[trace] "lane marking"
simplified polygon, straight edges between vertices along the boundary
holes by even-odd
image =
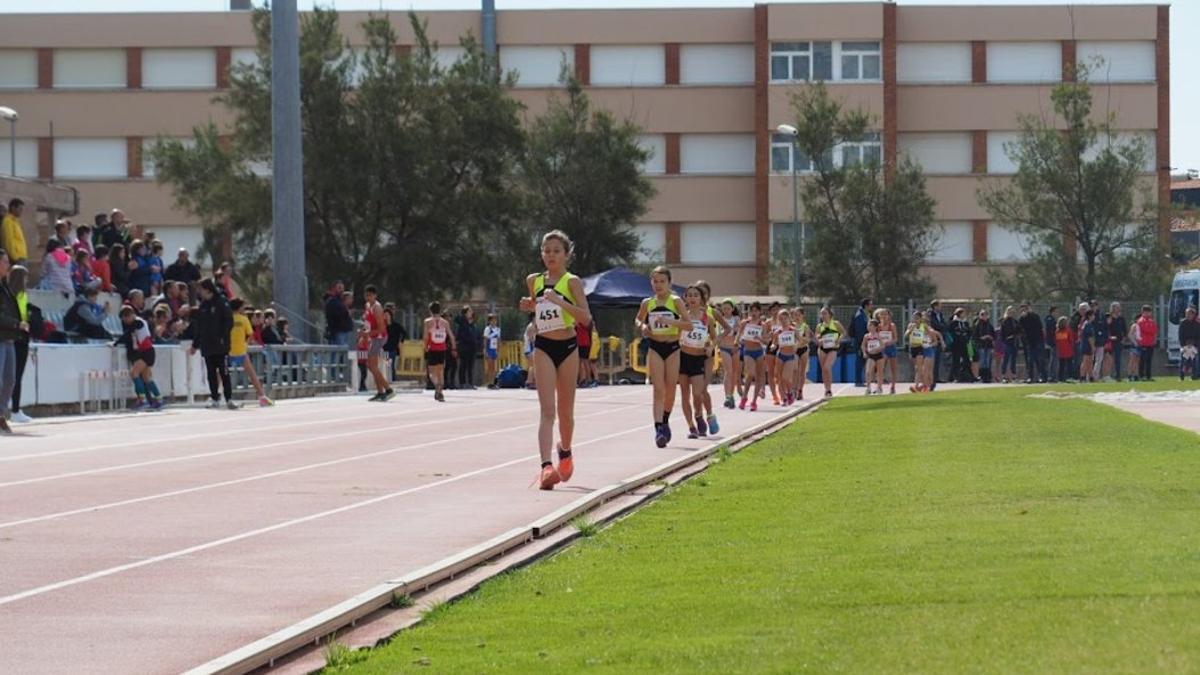
[[[441,480],[379,496],[373,498],[263,527],[134,562],[112,567],[6,596],[0,598],[0,606],[136,569],[190,555],[291,527],[325,518],[478,476],[536,459],[538,454],[525,456]],[[579,447],[636,432],[643,432],[646,426],[639,426],[634,428],[593,439],[575,445]],[[457,440],[487,435],[494,432],[485,432],[452,439]],[[643,407],[646,403],[638,403],[624,407],[619,410]],[[537,427],[537,422],[512,429],[523,429]]]
[[[536,427],[537,423],[518,427],[511,427],[499,430],[390,448],[352,456],[258,474],[150,495],[90,506],[0,523],[0,529],[8,528],[124,506],[141,503],[250,482],[387,455],[405,451],[425,448],[483,436]],[[577,420],[612,414],[615,410],[606,410],[575,417]],[[478,419],[487,416],[473,416]],[[626,409],[631,406],[627,406],[616,410]],[[494,414],[507,414],[511,411]]]

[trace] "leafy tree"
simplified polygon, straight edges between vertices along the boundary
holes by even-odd
[[[528,134],[528,150],[521,164],[522,181],[527,197],[533,242],[539,228],[558,228],[568,233],[576,246],[571,270],[580,275],[596,273],[620,264],[632,264],[639,247],[639,237],[629,228],[646,210],[648,201],[656,193],[652,184],[642,176],[640,167],[649,157],[649,153],[637,144],[639,128],[629,121],[620,122],[608,111],[593,109],[579,82],[564,67],[565,97],[552,96],[546,112],[532,122]]]
[[[387,18],[372,16],[362,25],[369,44],[360,55],[351,51],[340,33],[336,11],[318,10],[301,18],[300,57],[307,269],[313,298],[334,279],[344,279],[357,290],[374,282],[392,299],[409,302],[495,284],[512,265],[522,207],[512,179],[525,142],[519,119],[520,105],[505,94],[514,79],[497,77],[497,65],[470,36],[461,40],[466,54],[448,69],[438,64],[422,23],[409,15],[418,41],[409,55],[397,57],[395,32]],[[194,131],[195,147],[164,139],[152,151],[160,182],[172,185],[178,204],[203,219],[210,239],[232,237],[239,282],[265,296],[269,291],[270,197],[269,178],[256,176],[249,168],[271,162],[269,11],[256,10],[252,20],[258,43],[258,62],[233,68],[230,91],[218,98],[234,115],[232,134],[225,144],[212,125]]]
[[[841,102],[833,99],[823,83],[815,83],[791,98],[797,131],[796,142],[801,155],[812,160],[813,175],[803,180],[799,188],[806,224],[814,231],[802,269],[808,291],[841,303],[854,303],[866,295],[883,301],[928,296],[934,287],[919,271],[919,265],[933,249],[935,201],[928,195],[920,167],[905,158],[885,180],[886,168],[875,158],[834,163],[834,156],[841,145],[865,139],[873,120],[861,110],[845,110]]]
[[[1011,273],[993,271],[988,278],[996,294],[1010,298],[1153,297],[1162,292],[1169,280],[1169,260],[1158,236],[1158,210],[1146,180],[1147,143],[1141,138],[1122,142],[1117,136],[1117,118],[1112,112],[1101,116],[1093,111],[1093,94],[1088,80],[1089,66],[1080,64],[1074,81],[1056,85],[1051,96],[1055,113],[1050,119],[1028,114],[1019,115],[1020,137],[1005,146],[1005,153],[1019,166],[1016,175],[1009,181],[991,180],[981,185],[977,196],[994,220],[1026,235],[1027,262]]]

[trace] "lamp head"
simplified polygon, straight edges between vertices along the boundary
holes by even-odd
[[[11,122],[19,120],[19,114],[13,109],[9,107],[0,106],[0,118]]]
[[[796,136],[798,132],[797,128],[791,125],[787,124],[781,124],[776,127],[776,131],[781,134],[792,136]]]

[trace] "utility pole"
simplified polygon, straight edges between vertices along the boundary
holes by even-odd
[[[307,311],[308,302],[306,285],[305,232],[303,201],[303,170],[299,62],[299,23],[296,0],[274,0],[271,5],[271,101],[273,172],[272,181],[272,245],[273,294],[276,304],[292,317],[292,324],[309,333]],[[308,335],[309,340],[316,339],[316,335]]]

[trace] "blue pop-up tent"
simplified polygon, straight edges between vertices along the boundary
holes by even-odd
[[[618,267],[582,279],[590,307],[606,308],[638,307],[643,299],[654,294],[647,275],[622,267]],[[677,285],[673,285],[674,292],[682,296],[685,288]]]

